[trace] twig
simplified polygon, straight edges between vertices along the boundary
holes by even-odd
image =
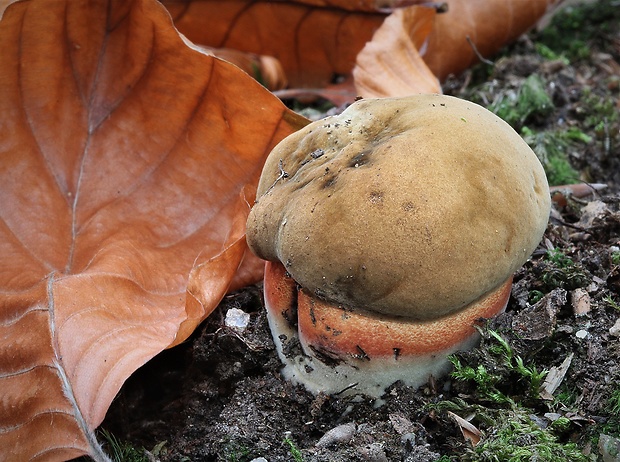
[[[467,35],[466,38],[467,41],[476,55],[480,61],[486,64],[493,66],[495,63],[483,57],[478,50],[476,46],[471,39],[469,35]]]
[[[270,190],[274,188],[278,181],[289,177],[289,174],[284,170],[283,165],[283,160],[281,159],[280,158],[278,166],[279,170],[279,175],[275,180],[273,184],[265,191],[266,195]]]

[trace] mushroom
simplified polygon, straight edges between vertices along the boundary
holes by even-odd
[[[401,98],[359,100],[339,115],[314,122],[280,142],[267,158],[258,187],[257,200],[247,221],[247,242],[252,251],[267,262],[264,281],[265,303],[274,340],[284,364],[284,376],[316,393],[360,392],[379,398],[387,386],[399,380],[415,388],[424,384],[431,375],[438,377],[450,371],[449,354],[474,346],[479,338],[475,326],[483,318],[491,318],[504,310],[510,294],[513,274],[529,257],[542,238],[550,212],[550,196],[545,173],[535,154],[510,126],[489,111],[473,103],[444,95],[419,95]]]

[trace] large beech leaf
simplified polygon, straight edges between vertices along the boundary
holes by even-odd
[[[435,75],[441,80],[452,74],[458,74],[478,61],[480,56],[489,57],[533,27],[539,19],[556,6],[562,0],[448,0],[448,12],[436,16],[435,24],[426,48],[422,55],[424,60]]]
[[[357,56],[357,62],[353,72],[355,87],[358,95],[367,98],[405,96],[417,93],[441,93],[441,86],[439,80],[426,65],[419,51],[424,48],[432,31],[437,10],[430,7],[414,7],[398,10],[391,14]]]
[[[558,4],[559,0],[448,0],[446,12],[436,13],[434,8],[427,6],[414,6],[396,11],[387,18],[358,55],[356,65],[353,71],[357,93],[364,97],[379,97],[404,96],[418,93],[441,92],[439,82],[451,74],[458,74],[477,62],[481,56],[489,57],[530,28],[546,13]]]
[[[409,68],[415,69],[411,80],[422,78],[425,82],[423,88],[431,88],[432,75],[441,80],[453,73],[460,73],[478,60],[479,55],[488,57],[534,25],[550,6],[557,4],[560,0],[448,0],[444,2],[431,2],[420,0],[381,1],[373,0],[306,0],[288,1],[244,0],[162,0],[171,12],[177,27],[192,40],[203,45],[234,49],[273,56],[280,60],[291,87],[325,87],[332,81],[334,76],[350,74],[355,66],[357,55],[371,39],[380,43],[367,45],[379,56],[358,61],[368,76],[374,74],[378,80],[389,74],[396,74],[385,86],[388,90],[382,89],[367,96],[386,96],[392,83],[398,88],[393,94],[409,94],[405,87],[410,84],[402,78]],[[412,21],[411,15],[402,15],[400,20],[381,26],[388,13],[403,8],[420,8],[415,4],[447,4],[447,11],[430,20],[424,14],[416,14],[421,24]],[[413,48],[419,52],[428,70],[421,70]],[[398,38],[402,31],[409,32],[411,44],[404,45],[404,37]],[[357,86],[370,88],[380,86],[364,78],[364,82]],[[429,23],[432,29],[421,43],[421,33],[428,28]],[[379,27],[390,29],[373,37]],[[413,57],[414,62],[400,66],[408,57]],[[378,61],[374,66],[369,63],[373,60]]]
[[[86,454],[103,459],[93,434],[123,382],[135,370],[161,350],[182,340],[211,312],[226,291],[261,278],[261,262],[245,253],[244,222],[265,157],[277,141],[305,124],[259,84],[228,62],[201,54],[184,45],[164,8],[153,0],[30,0],[9,5],[0,23],[0,461],[63,460]]]
[[[385,13],[368,11],[371,2],[340,2],[366,10],[363,14],[358,10],[347,10],[337,7],[320,7],[310,4],[287,1],[265,1],[243,0],[236,1],[218,0],[161,0],[171,13],[177,28],[191,40],[198,44],[220,48],[229,48],[276,57],[281,64],[291,87],[323,87],[329,84],[335,75],[348,74],[354,66],[356,56],[385,18]]]

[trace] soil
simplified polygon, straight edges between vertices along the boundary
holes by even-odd
[[[473,448],[477,439],[453,415],[467,419],[482,435],[478,448],[486,441],[498,441],[503,419],[509,419],[516,434],[516,414],[548,433],[555,420],[564,424],[552,433],[554,442],[567,448],[573,444],[591,460],[620,460],[608,450],[599,450],[598,442],[620,437],[620,134],[620,3],[613,0],[602,1],[586,6],[565,9],[545,30],[531,32],[494,59],[494,65],[482,64],[444,84],[445,92],[505,111],[508,102],[518,115],[504,112],[516,129],[544,147],[543,136],[550,136],[567,165],[552,161],[570,182],[604,183],[606,188],[578,198],[568,190],[557,196],[545,237],[529,261],[517,272],[507,311],[484,327],[481,347],[457,356],[461,366],[480,372],[480,366],[493,377],[486,382],[461,375],[436,378],[418,390],[395,384],[387,390],[382,407],[367,397],[316,396],[283,380],[264,312],[260,285],[229,295],[186,343],[160,354],[127,380],[101,427],[135,448],[146,448],[147,460],[174,461],[345,461],[558,460],[566,456],[532,457]],[[532,74],[539,77],[552,103],[526,111],[519,104],[520,90]],[[539,387],[515,366],[517,355],[529,370],[558,372],[563,363],[569,367],[556,381],[557,389]],[[249,326],[241,332],[226,326],[225,315],[232,307],[250,314]],[[504,347],[490,331],[499,333],[511,350],[509,355]],[[560,133],[572,133],[566,137],[552,138]],[[524,440],[516,446],[532,444]]]

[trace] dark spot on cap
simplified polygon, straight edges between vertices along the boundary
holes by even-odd
[[[414,212],[416,209],[416,207],[414,203],[410,201],[409,201],[402,203],[402,205],[401,206],[403,211],[408,212]]]
[[[323,181],[322,188],[325,189],[332,187],[336,182],[337,179],[335,174],[330,174],[332,175],[324,175],[323,177]]]
[[[371,191],[369,195],[369,200],[371,204],[380,205],[384,204],[383,203],[383,198],[384,194],[383,191]]]
[[[370,154],[373,150],[368,149],[359,153],[352,158],[351,159],[349,163],[349,167],[355,168],[359,167],[368,163],[370,159]]]

